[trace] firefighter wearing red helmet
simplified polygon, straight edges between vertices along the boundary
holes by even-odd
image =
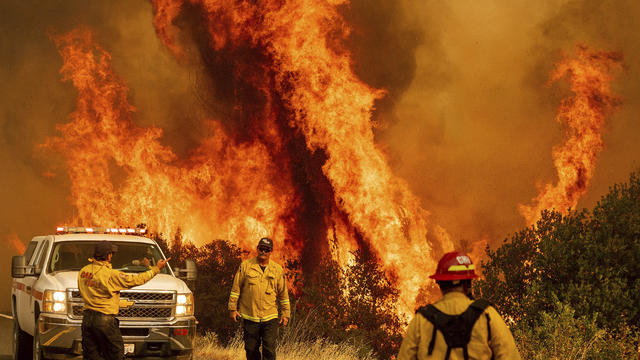
[[[435,274],[430,276],[439,286],[443,294],[442,298],[433,304],[418,309],[414,318],[410,323],[400,349],[398,360],[449,359],[453,360],[464,359],[520,359],[512,334],[504,321],[493,307],[485,300],[471,300],[471,280],[477,278],[475,266],[466,254],[454,251],[444,255],[439,262]]]

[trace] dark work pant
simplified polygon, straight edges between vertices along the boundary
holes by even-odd
[[[122,360],[124,357],[124,348],[122,336],[119,327],[119,322],[114,315],[107,315],[91,310],[85,310],[83,313],[82,330],[82,339],[83,359],[88,360]]]
[[[276,360],[276,351],[278,331],[278,318],[264,322],[256,322],[245,320],[243,320],[244,335],[244,339],[246,355],[247,360]],[[262,345],[262,357],[260,351],[260,345]]]

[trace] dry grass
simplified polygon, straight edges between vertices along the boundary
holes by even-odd
[[[277,350],[277,358],[281,360],[297,360],[320,359],[345,360],[377,360],[370,351],[362,351],[363,347],[352,343],[333,343],[320,339],[316,339],[312,334],[313,323],[309,321],[302,321],[284,329]],[[226,347],[220,344],[215,334],[211,333],[196,338],[195,347],[195,360],[236,360],[245,358],[244,345],[241,332],[239,330],[233,339]]]
[[[360,355],[357,349],[351,345],[347,344],[332,344],[321,340],[317,340],[312,342],[290,343],[283,343],[277,350],[277,358],[283,360],[297,360],[320,359],[345,360],[374,360],[375,358],[370,354],[364,355]],[[230,360],[245,359],[245,354],[242,341],[240,337],[236,336],[230,344],[226,347],[221,346],[215,337],[208,334],[197,339],[196,344],[195,360]]]
[[[194,360],[206,359],[217,360],[223,360],[240,359],[242,358],[243,350],[242,343],[238,341],[239,339],[237,335],[229,345],[230,346],[225,347],[220,344],[214,333],[208,333],[203,336],[196,336],[194,345],[195,349],[194,356]]]

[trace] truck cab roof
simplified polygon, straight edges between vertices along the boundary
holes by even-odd
[[[54,242],[73,241],[101,241],[105,240],[107,241],[130,242],[144,243],[151,244],[155,244],[155,242],[147,237],[135,235],[106,234],[78,233],[74,233],[72,234],[59,234],[51,235]]]

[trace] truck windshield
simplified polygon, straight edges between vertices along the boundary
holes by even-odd
[[[112,268],[131,273],[143,272],[149,270],[149,267],[155,265],[157,261],[163,258],[157,246],[153,244],[129,242],[123,242],[113,241],[112,243],[118,245],[118,251],[112,256]],[[71,241],[56,243],[51,254],[48,266],[49,272],[68,271],[77,271],[89,263],[88,259],[93,257],[95,244],[99,243],[96,241]],[[168,268],[164,267],[160,273],[168,274]]]

